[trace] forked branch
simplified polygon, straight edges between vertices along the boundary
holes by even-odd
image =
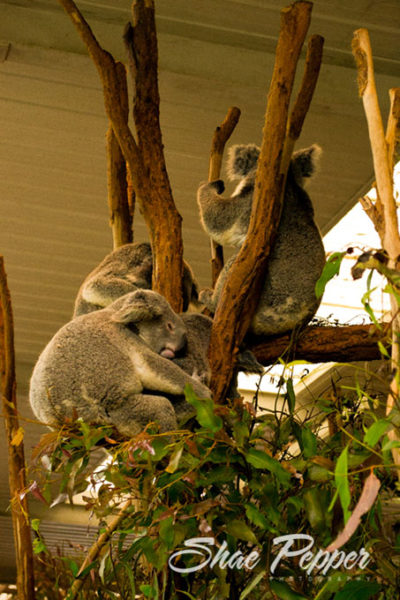
[[[126,112],[120,97],[120,91],[122,84],[122,69],[109,53],[102,49],[80,11],[72,0],[59,0],[72,21],[85,44],[98,70],[103,86],[105,108],[126,161],[132,177],[135,194],[148,229],[153,252],[153,288],[165,296],[175,311],[179,312],[182,308],[182,275],[183,271],[182,252],[181,218],[173,202],[165,169],[165,163],[161,161],[162,152],[161,133],[157,133],[158,121],[158,90],[156,90],[157,54],[154,49],[155,30],[154,13],[154,2],[150,0],[136,0],[133,4],[135,40],[141,46],[136,48],[137,72],[135,78],[135,88],[137,92],[146,88],[151,95],[149,105],[146,94],[140,93],[135,100],[135,108],[136,114],[148,113],[146,121],[135,125],[139,130],[137,144],[125,117]],[[150,127],[148,142],[143,141],[143,127]],[[155,159],[150,161],[151,154]],[[152,169],[148,168],[151,161]],[[148,74],[146,68],[150,69]]]
[[[216,128],[213,136],[211,148],[209,170],[208,180],[211,182],[220,178],[221,169],[223,154],[226,143],[231,136],[237,124],[240,117],[240,109],[236,107],[230,107],[225,118],[221,125]],[[212,286],[213,288],[224,265],[223,250],[222,246],[211,240],[211,254]]]

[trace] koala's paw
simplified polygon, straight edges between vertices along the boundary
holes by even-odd
[[[201,290],[199,294],[199,300],[201,304],[202,304],[209,310],[213,313],[214,312],[213,291],[211,288],[206,288],[202,290]]]
[[[210,183],[211,188],[212,187],[215,188],[216,191],[218,195],[220,195],[224,192],[225,188],[224,182],[221,180],[216,180]]]

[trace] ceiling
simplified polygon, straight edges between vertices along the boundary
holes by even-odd
[[[43,429],[25,420],[32,417],[27,401],[28,380],[35,360],[49,339],[71,316],[74,297],[84,276],[111,250],[112,236],[108,225],[105,148],[106,121],[98,75],[69,19],[55,0],[0,0],[0,119],[1,129],[0,166],[0,253],[4,255],[14,307],[19,405],[26,430],[26,456]],[[199,182],[206,179],[211,136],[230,106],[237,105],[243,112],[231,143],[260,142],[266,99],[279,27],[279,11],[287,4],[281,0],[156,0],[160,63],[161,120],[167,165],[177,206],[183,217],[184,252],[202,286],[209,285],[209,243],[199,224],[195,196]],[[361,26],[369,29],[374,56],[377,85],[385,120],[388,108],[388,89],[399,85],[400,65],[400,5],[398,1],[366,0],[316,0],[310,32],[325,36],[324,59],[316,92],[298,147],[317,142],[324,150],[320,172],[309,187],[319,225],[325,233],[352,205],[371,183],[373,175],[365,118],[357,90],[356,75],[350,48],[353,31]],[[77,0],[102,45],[120,59],[125,58],[121,35],[130,14],[130,0]],[[3,542],[0,557],[0,580],[12,578],[13,555],[6,543],[11,543],[7,513],[8,499],[6,461],[0,457],[0,536]],[[139,214],[135,218],[135,240],[146,239],[146,229]],[[0,456],[5,457],[4,433],[0,435]],[[75,517],[54,515],[52,519],[67,522]]]

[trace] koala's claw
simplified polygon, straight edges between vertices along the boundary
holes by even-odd
[[[216,180],[212,182],[211,181],[210,185],[215,188],[218,195],[222,194],[224,192],[225,188],[224,182],[221,180]]]

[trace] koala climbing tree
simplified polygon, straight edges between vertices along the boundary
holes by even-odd
[[[282,213],[274,245],[270,254],[260,299],[249,330],[258,335],[275,335],[287,332],[306,324],[314,315],[320,302],[315,293],[315,285],[321,274],[325,261],[325,253],[320,233],[314,221],[314,213],[310,198],[303,187],[304,180],[314,174],[316,160],[321,150],[315,145],[295,153],[290,163],[284,194]],[[226,169],[232,180],[240,180],[231,198],[221,198],[224,187],[221,180],[201,185],[198,192],[198,201],[202,223],[212,239],[221,244],[240,248],[246,237],[251,213],[259,148],[252,144],[231,147]],[[210,311],[214,313],[230,267],[235,259],[235,255],[225,266],[219,277],[214,290],[203,290],[200,297]]]

